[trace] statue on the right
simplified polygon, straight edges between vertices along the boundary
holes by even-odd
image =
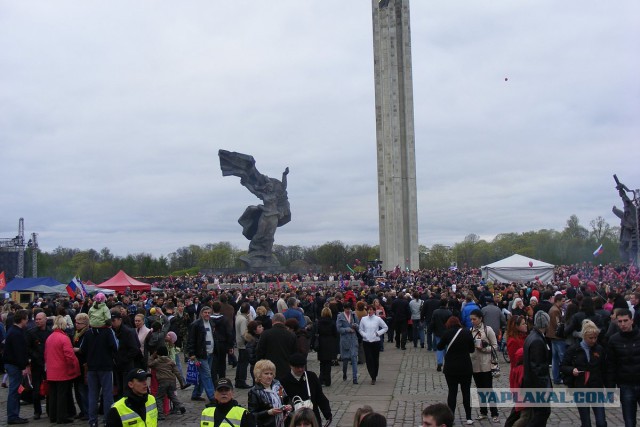
[[[635,197],[632,201],[627,194],[630,190],[624,184],[620,183],[616,175],[614,175],[618,192],[623,201],[623,211],[614,205],[612,210],[615,215],[619,217],[621,221],[620,226],[619,249],[621,260],[624,262],[636,263],[638,252],[638,226],[637,207]]]

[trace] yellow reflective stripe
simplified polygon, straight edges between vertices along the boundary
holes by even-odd
[[[149,403],[146,407],[147,412],[149,412],[157,408],[156,402],[155,401],[150,404]]]
[[[201,417],[201,421],[209,421],[213,422],[215,417],[207,415],[202,415]]]
[[[140,418],[138,414],[134,412],[131,413],[122,415],[121,414],[121,419],[122,421],[126,421],[131,420],[136,418]]]

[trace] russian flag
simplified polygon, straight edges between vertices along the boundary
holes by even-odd
[[[600,246],[593,252],[593,256],[596,257],[601,254],[602,254],[604,250],[603,251],[603,246],[601,243]]]
[[[66,287],[67,292],[72,299],[79,293],[78,288],[74,280],[72,279],[71,281]]]

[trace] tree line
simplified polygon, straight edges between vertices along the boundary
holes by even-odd
[[[453,265],[472,268],[493,262],[516,253],[557,265],[578,263],[589,261],[605,264],[619,262],[618,247],[619,227],[612,227],[601,216],[591,221],[588,229],[582,225],[576,215],[571,215],[562,231],[544,229],[519,233],[514,232],[498,234],[490,241],[482,239],[476,234],[468,234],[463,241],[451,245],[435,244],[430,247],[419,245],[420,268],[447,268]],[[115,255],[106,247],[98,251],[93,249],[83,250],[59,247],[50,252],[37,253],[39,277],[50,276],[64,283],[75,276],[98,283],[110,278],[121,269],[135,277],[149,278],[162,276],[192,274],[202,271],[229,273],[243,272],[243,266],[239,258],[247,252],[227,242],[184,246],[165,256],[155,257],[147,253],[130,254],[124,257]],[[360,271],[366,269],[366,262],[379,259],[379,247],[365,244],[347,245],[340,241],[332,241],[323,244],[308,247],[297,245],[286,246],[274,244],[274,253],[281,263],[283,272],[305,273],[311,271],[319,272]],[[25,276],[30,277],[31,248],[25,255]],[[601,243],[605,251],[594,260],[593,252]]]

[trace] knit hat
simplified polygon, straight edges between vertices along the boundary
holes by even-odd
[[[104,293],[100,292],[96,294],[93,299],[95,301],[100,303],[105,301],[106,299],[106,297]]]
[[[533,326],[537,329],[543,329],[547,328],[550,322],[550,316],[545,312],[541,310],[536,313],[534,320]]]
[[[177,336],[175,332],[171,331],[170,330],[167,334],[167,336],[172,344],[176,344],[175,343],[177,340]]]

